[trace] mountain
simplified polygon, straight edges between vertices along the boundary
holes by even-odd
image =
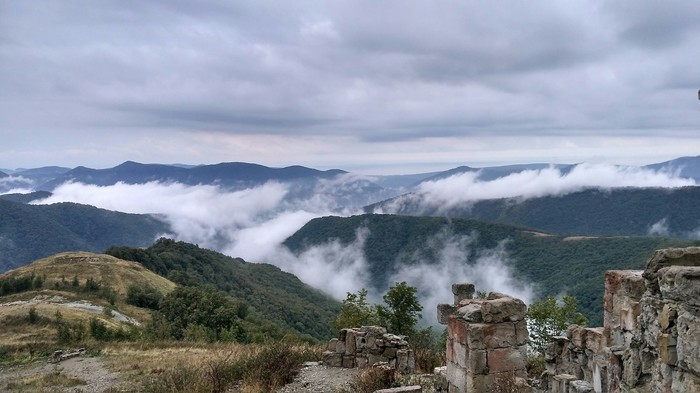
[[[521,225],[555,233],[565,234],[610,236],[625,235],[636,236],[657,235],[685,238],[698,238],[700,229],[700,187],[683,187],[679,188],[622,188],[606,190],[590,189],[561,196],[548,196],[523,200],[518,198],[480,200],[448,207],[432,203],[416,194],[403,196],[366,207],[365,212],[381,211],[404,215],[437,216],[474,219]]]
[[[265,318],[295,332],[308,335],[317,339],[328,339],[336,333],[329,323],[337,316],[340,304],[325,294],[301,282],[296,276],[282,271],[273,265],[265,264],[249,263],[239,258],[233,258],[214,251],[204,249],[192,244],[165,239],[161,239],[147,249],[124,247],[113,247],[107,250],[107,254],[123,259],[138,262],[157,273],[181,284],[191,283],[208,284],[248,303]]]
[[[55,166],[47,166],[38,168],[24,169],[18,170],[13,173],[13,176],[20,176],[24,178],[32,180],[34,184],[41,184],[51,180],[68,172],[72,169],[70,168]]]
[[[552,167],[560,170],[563,175],[567,173],[576,165],[558,164],[534,163],[536,164],[523,164],[503,166],[477,168],[466,166],[461,166],[437,173],[430,177],[425,178],[421,182],[435,181],[448,178],[452,176],[464,173],[477,172],[479,173],[478,179],[482,181],[490,181],[516,173],[522,172],[528,170],[540,170]]]
[[[682,157],[668,161],[645,166],[645,168],[656,170],[662,170],[671,173],[676,173],[682,177],[691,178],[700,184],[700,156],[696,156],[694,157]]]
[[[179,166],[156,164],[144,164],[128,161],[115,167],[106,169],[93,169],[80,166],[62,174],[39,186],[41,190],[52,191],[57,186],[66,182],[77,182],[102,186],[113,185],[119,182],[130,184],[141,184],[154,181],[161,182],[176,182],[189,185],[208,184],[216,184],[229,188],[245,188],[272,180],[281,182],[304,179],[329,179],[347,172],[337,170],[321,171],[300,166],[292,166],[284,168],[271,168],[256,164],[236,162],[196,166],[190,168]]]
[[[406,269],[425,264],[429,271],[439,271],[450,266],[473,266],[480,257],[499,254],[493,251],[503,246],[505,265],[512,269],[517,280],[534,285],[539,296],[557,295],[567,292],[578,298],[582,309],[594,326],[602,323],[603,272],[610,269],[642,269],[645,262],[655,249],[700,245],[700,241],[695,241],[653,237],[600,237],[564,236],[546,233],[524,227],[473,220],[438,217],[415,217],[370,214],[347,217],[325,217],[312,220],[283,243],[293,252],[299,254],[311,247],[322,245],[335,240],[348,247],[356,241],[358,232],[364,229],[367,233],[361,248],[367,263],[366,268],[372,289],[381,294],[391,283],[392,277]],[[449,286],[451,282],[434,283],[434,285]],[[507,276],[501,269],[493,274]]]
[[[127,245],[137,247],[150,245],[159,236],[169,231],[168,225],[153,216],[121,213],[73,203],[61,203],[50,205],[29,205],[0,197],[0,263],[0,272],[29,263],[40,258],[61,252],[78,250],[100,252],[113,245]]]

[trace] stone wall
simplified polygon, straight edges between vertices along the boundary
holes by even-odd
[[[521,300],[498,293],[489,293],[486,299],[473,299],[474,288],[473,284],[453,284],[452,289],[454,296],[454,304],[438,304],[438,321],[448,326],[446,361],[447,391],[452,392],[492,392],[501,379],[506,380],[520,379],[524,383],[526,372],[528,329],[525,320],[526,306]]]
[[[414,353],[406,340],[406,336],[400,336],[387,333],[386,328],[374,326],[364,326],[360,328],[350,328],[340,330],[339,337],[329,340],[327,351],[323,353],[324,364],[331,367],[358,368],[370,367],[380,363],[385,363],[396,370],[405,374],[413,373],[415,369],[415,360]]]
[[[545,377],[545,388],[555,393],[584,392],[673,392],[700,392],[700,247],[680,249],[657,250],[648,262],[644,271],[609,271],[605,273],[604,328],[585,328],[573,326],[568,329],[566,336],[555,338],[547,352],[547,371]]]

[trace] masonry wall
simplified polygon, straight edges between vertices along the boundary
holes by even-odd
[[[473,299],[474,288],[473,284],[455,284],[452,288],[455,296],[453,305],[444,304],[438,305],[438,321],[448,325],[446,356],[447,391],[452,392],[492,392],[500,380],[519,378],[524,382],[526,370],[528,330],[525,320],[526,306],[521,300],[498,293],[490,293],[486,299]]]
[[[556,338],[547,352],[548,369],[545,378],[545,390],[558,393],[613,392],[665,393],[700,392],[700,247],[657,250],[647,263],[644,271],[609,271],[605,273],[604,328],[570,327],[565,336]]]
[[[415,372],[415,356],[405,337],[388,333],[385,328],[376,326],[364,326],[360,328],[350,328],[341,330],[338,338],[330,339],[327,349],[323,354],[324,364],[331,367],[358,368],[370,367],[380,363],[385,363],[398,371],[406,374]]]

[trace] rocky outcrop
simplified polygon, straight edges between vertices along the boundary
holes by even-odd
[[[338,338],[330,339],[327,349],[323,354],[324,364],[331,367],[358,368],[370,367],[378,363],[384,363],[404,374],[413,373],[415,369],[415,360],[414,353],[406,340],[406,336],[400,336],[388,333],[385,328],[376,326],[364,326],[360,328],[350,328],[341,330]]]
[[[568,329],[566,336],[555,338],[547,352],[547,371],[544,385],[552,392],[646,392],[663,393],[700,392],[700,247],[657,250],[647,263],[644,271],[609,271],[605,273],[604,328],[585,328],[573,326]]]
[[[526,377],[527,348],[528,332],[525,318],[527,307],[521,300],[503,294],[491,292],[485,299],[473,299],[474,288],[473,284],[453,284],[452,289],[454,296],[454,304],[438,304],[438,321],[448,326],[446,357],[446,389],[450,392],[492,392],[501,381],[507,380],[513,383]]]

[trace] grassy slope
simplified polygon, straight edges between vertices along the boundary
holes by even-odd
[[[99,317],[109,326],[115,327],[123,324],[102,314],[91,313],[77,308],[65,306],[65,302],[87,301],[92,304],[100,306],[111,306],[101,292],[86,292],[72,287],[71,283],[76,277],[82,289],[89,277],[101,284],[102,289],[108,288],[116,294],[114,308],[120,312],[139,321],[145,322],[149,317],[149,311],[124,303],[129,285],[152,286],[164,294],[175,288],[175,284],[134,262],[124,261],[107,255],[84,252],[71,252],[51,256],[0,275],[0,283],[4,280],[31,276],[42,277],[44,282],[41,288],[8,295],[0,297],[0,308],[2,316],[0,320],[0,344],[11,345],[24,343],[53,342],[56,328],[49,321],[54,320],[56,311],[60,311],[65,321],[73,322],[82,321],[86,323],[92,317]],[[27,319],[29,308],[34,306],[40,318],[40,322],[36,324],[28,324]],[[64,298],[61,303],[47,300],[56,297]]]

